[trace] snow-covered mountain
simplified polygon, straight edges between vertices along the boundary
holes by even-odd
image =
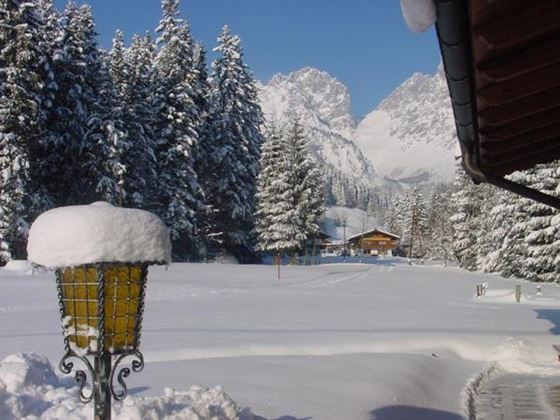
[[[435,75],[415,73],[397,88],[358,124],[352,112],[351,97],[347,87],[324,71],[308,67],[303,68],[287,75],[276,74],[267,84],[259,84],[262,108],[268,120],[276,120],[281,123],[298,116],[306,128],[312,140],[312,149],[328,173],[336,173],[335,177],[343,176],[348,185],[356,184],[367,185],[379,191],[390,191],[407,184],[450,181],[454,173],[457,144],[452,109],[441,64]]]
[[[312,141],[311,147],[321,163],[330,166],[334,171],[339,172],[352,179],[375,179],[372,163],[362,153],[353,140],[356,122],[351,109],[351,98],[347,87],[325,72],[314,68],[306,67],[287,75],[277,74],[265,85],[260,85],[261,104],[267,119],[285,122],[291,118],[298,117],[306,128]]]
[[[379,106],[362,120],[355,131],[354,140],[361,149],[364,155],[372,161],[379,175],[407,183],[414,182],[447,181],[453,177],[457,142],[451,105],[441,64],[435,75],[415,73],[381,102]]]

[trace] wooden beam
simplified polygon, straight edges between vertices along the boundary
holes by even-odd
[[[495,162],[502,163],[526,158],[528,156],[545,152],[560,155],[560,136],[556,136],[551,138],[534,140],[536,141],[519,145],[514,148],[497,148],[493,149],[481,148],[479,156],[480,156],[481,162],[491,163]]]
[[[503,176],[519,170],[529,169],[538,164],[545,163],[549,163],[560,159],[560,149],[557,149],[556,153],[551,153],[547,151],[519,158],[519,159],[507,162],[499,162],[491,164],[482,161],[479,168],[484,172],[496,176]]]
[[[475,30],[475,41],[484,43],[488,48],[501,50],[514,47],[549,34],[554,33],[560,30],[560,3],[556,0],[545,2],[541,1],[517,13],[502,19],[498,19],[485,25],[480,27]]]
[[[513,79],[491,85],[482,90],[477,93],[477,103],[480,111],[489,106],[499,105],[515,101],[515,100],[535,94],[555,87],[560,86],[560,66],[555,65],[546,67]]]
[[[508,151],[517,150],[527,145],[531,145],[535,147],[543,142],[553,138],[560,137],[560,121],[559,123],[513,137],[503,140],[493,141],[486,138],[480,137],[480,148],[488,153],[500,153],[504,151]]]
[[[526,47],[517,49],[514,53],[508,55],[496,57],[493,59],[479,64],[477,70],[481,76],[491,82],[497,83],[512,79],[541,68],[560,62],[560,33],[544,42],[533,44]]]
[[[515,121],[510,122],[501,126],[486,126],[480,125],[480,134],[482,142],[489,141],[496,141],[517,136],[518,135],[542,128],[560,121],[560,104],[558,107],[530,116],[521,118]]]
[[[478,116],[484,125],[504,125],[505,123],[512,122],[520,118],[539,113],[557,107],[560,102],[560,87],[556,87],[506,104],[485,109],[478,112]]]

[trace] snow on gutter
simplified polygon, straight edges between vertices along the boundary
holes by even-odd
[[[410,30],[416,33],[421,33],[425,31],[436,22],[436,8],[434,0],[400,0],[401,10],[406,23]]]

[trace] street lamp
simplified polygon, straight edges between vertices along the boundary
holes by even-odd
[[[94,400],[94,419],[107,420],[111,418],[111,400],[123,400],[127,394],[126,379],[132,371],[139,372],[144,368],[143,354],[139,350],[148,268],[152,264],[167,264],[170,260],[170,243],[168,230],[157,216],[141,210],[117,208],[105,203],[95,203],[88,206],[72,206],[53,209],[39,216],[30,230],[28,246],[29,260],[38,265],[55,268],[58,297],[64,339],[65,353],[59,364],[60,370],[67,374],[72,372],[76,359],[83,363],[85,370],[76,369],[75,378],[80,387],[79,396],[84,404]],[[131,357],[131,368],[121,366],[126,357]],[[88,374],[92,385],[91,392],[85,390]]]

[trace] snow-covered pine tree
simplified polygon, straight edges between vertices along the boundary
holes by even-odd
[[[405,195],[403,194],[395,194],[390,199],[388,208],[384,216],[384,227],[390,232],[400,236],[404,230],[404,219],[405,205],[404,201]]]
[[[309,141],[305,135],[303,127],[299,120],[295,119],[286,132],[286,143],[290,167],[290,175],[293,192],[293,201],[299,214],[299,220],[302,222],[301,229],[306,239],[316,238],[319,232],[319,223],[324,211],[324,199],[323,180],[315,160],[311,155],[309,148]]]
[[[196,106],[199,111],[201,122],[205,125],[209,112],[209,99],[210,87],[206,57],[206,51],[202,43],[197,42],[194,46],[193,57],[193,64],[196,74],[196,78],[194,90],[195,95],[194,100]],[[198,131],[204,131],[203,127],[202,129]]]
[[[112,48],[109,58],[109,71],[112,87],[112,108],[114,118],[118,119],[121,125],[120,135],[113,139],[117,140],[113,143],[112,154],[114,161],[113,173],[118,185],[118,193],[117,202],[122,206],[128,194],[128,189],[126,183],[128,168],[124,161],[132,148],[130,143],[131,139],[127,129],[129,105],[128,101],[130,88],[129,83],[131,78],[129,65],[125,57],[124,34],[118,29],[112,44]]]
[[[122,111],[118,104],[110,73],[110,56],[98,48],[94,21],[90,5],[83,5],[79,8],[75,23],[82,36],[82,50],[85,67],[85,84],[89,93],[92,97],[86,98],[87,110],[86,130],[82,142],[82,160],[78,166],[79,183],[86,193],[82,195],[81,202],[89,203],[95,200],[101,199],[111,203],[119,204],[119,188],[118,184],[124,170],[122,163],[122,157],[129,148],[124,130],[122,118]]]
[[[258,176],[256,196],[257,200],[256,221],[256,230],[258,241],[257,250],[272,252],[276,254],[295,249],[299,246],[299,241],[294,238],[297,232],[291,228],[292,224],[286,224],[295,217],[290,213],[293,209],[285,198],[291,188],[288,177],[286,158],[286,146],[282,134],[273,121],[268,125],[265,135],[265,141],[262,148],[261,162],[261,169]]]
[[[480,231],[480,207],[482,202],[482,198],[480,190],[464,172],[463,168],[457,167],[456,176],[454,183],[454,191],[451,196],[452,204],[452,215],[449,219],[453,225],[453,250],[454,256],[461,267],[470,270],[476,270],[478,253],[477,248],[477,236]]]
[[[263,123],[263,115],[260,107],[255,80],[244,62],[240,39],[230,33],[226,26],[218,39],[219,45],[214,49],[220,54],[212,66],[211,88],[209,97],[210,109],[208,120],[209,133],[202,147],[208,151],[208,163],[210,170],[206,175],[205,193],[212,210],[212,225],[221,246],[242,261],[252,258],[255,244],[254,223],[256,180],[259,166],[260,150],[262,139],[261,127]]]
[[[314,159],[311,157],[303,128],[299,121],[295,120],[282,135],[273,124],[269,127],[261,161],[261,171],[258,178],[258,205],[256,215],[258,240],[258,249],[278,253],[295,253],[302,250],[305,240],[316,238],[319,231],[319,222],[324,210],[323,181]]]
[[[148,33],[144,36],[134,35],[131,45],[125,55],[128,67],[129,75],[128,88],[126,98],[126,112],[124,116],[124,124],[132,146],[124,158],[124,163],[127,168],[124,181],[127,194],[125,198],[125,205],[130,206],[151,209],[155,208],[155,192],[157,188],[157,168],[155,155],[156,143],[155,145],[154,126],[156,117],[153,107],[153,99],[152,68],[155,55],[155,45]]]
[[[494,272],[499,271],[503,263],[502,258],[503,251],[502,246],[503,241],[512,226],[508,221],[509,206],[508,201],[510,193],[488,184],[481,184],[476,187],[480,196],[479,205],[479,213],[475,247],[477,255],[476,258],[476,266],[478,270],[482,270],[488,272]]]
[[[449,197],[450,193],[444,186],[438,186],[432,192],[428,204],[428,210],[426,248],[430,257],[439,259],[443,261],[445,266],[452,258],[453,226],[449,220],[451,214]]]
[[[553,282],[560,282],[560,211],[549,206],[530,200],[525,208],[527,212],[526,226],[528,233],[524,238],[527,246],[527,258],[523,268],[522,275],[532,281]],[[528,171],[527,176],[528,186],[554,196],[560,197],[560,162],[556,161],[549,164],[540,165]]]
[[[37,10],[36,3],[17,0],[4,0],[0,6],[0,260],[25,257],[26,238],[29,224],[36,215],[50,206],[50,199],[36,182],[33,176],[37,161],[38,151],[45,135],[44,92],[47,71],[44,47],[41,17]]]
[[[56,90],[48,116],[49,133],[46,143],[45,166],[49,168],[43,180],[56,205],[87,203],[100,199],[115,201],[117,189],[113,173],[114,164],[111,149],[120,134],[119,122],[113,119],[112,90],[107,67],[103,57],[97,46],[95,29],[90,7],[86,5],[79,7],[70,1],[61,17],[59,35],[55,39],[54,53],[52,65]]]
[[[402,214],[402,221],[403,225],[401,242],[409,247],[409,256],[416,256],[423,257],[426,253],[426,243],[428,236],[428,216],[426,204],[424,198],[423,193],[418,186],[415,186],[404,195],[404,208]]]
[[[508,215],[511,210],[508,201],[510,193],[504,190],[498,190],[494,192],[492,199],[493,206],[484,206],[486,212],[483,217],[483,222],[480,226],[479,236],[476,241],[477,247],[477,251],[476,268],[486,272],[501,272],[503,265],[503,242],[511,227],[508,219]]]
[[[138,207],[146,207],[147,198],[152,193],[155,179],[155,163],[152,127],[155,120],[151,106],[150,76],[154,49],[149,38],[144,39],[135,35],[129,52],[124,46],[123,35],[121,31],[117,31],[110,57],[110,72],[114,95],[114,119],[120,122],[122,129],[122,136],[114,146],[113,152],[114,160],[113,173],[119,185],[118,201],[127,206]]]
[[[524,277],[528,254],[527,249],[526,237],[530,232],[528,224],[528,207],[532,204],[531,200],[509,192],[504,192],[500,205],[503,212],[500,216],[506,228],[500,242],[497,243],[501,264],[500,274],[505,277]],[[530,185],[528,177],[533,170],[518,172],[511,174],[508,178],[513,181],[525,185]]]
[[[194,102],[194,90],[196,75],[193,65],[193,41],[186,23],[178,18],[178,0],[162,0],[163,15],[157,30],[160,35],[158,42],[160,49],[156,55],[153,81],[155,90],[154,101],[154,111],[156,116],[155,127],[157,174],[158,184],[155,202],[159,204],[155,210],[169,227],[174,246],[175,259],[185,260],[197,254],[200,247],[197,238],[196,214],[201,207],[201,190],[194,168],[193,150],[198,140],[199,114]]]
[[[195,161],[195,170],[199,177],[199,182],[203,191],[208,191],[208,179],[207,175],[211,169],[211,159],[209,155],[212,151],[212,147],[208,147],[211,141],[208,121],[210,110],[209,97],[210,87],[206,57],[206,52],[202,43],[195,43],[194,49],[193,64],[196,74],[196,81],[194,87],[194,101],[199,113],[199,125],[197,128],[198,137],[199,141],[194,151]],[[208,206],[203,206],[197,214],[197,223],[199,227],[203,255],[208,255],[208,247],[213,241],[208,239],[216,232],[213,226],[213,220],[211,210]],[[206,202],[206,197],[202,200]]]

